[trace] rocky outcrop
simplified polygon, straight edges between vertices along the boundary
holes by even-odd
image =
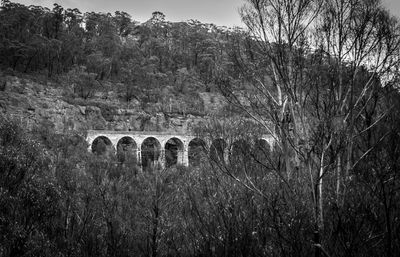
[[[43,123],[53,126],[56,131],[65,133],[69,131],[77,131],[84,134],[87,130],[142,131],[169,131],[173,132],[186,133],[199,123],[204,120],[204,116],[198,116],[186,113],[173,113],[165,111],[168,107],[158,106],[149,111],[143,108],[137,100],[128,104],[117,98],[114,92],[99,93],[89,100],[85,100],[73,97],[68,93],[70,89],[50,83],[45,84],[32,81],[32,80],[9,76],[3,79],[5,82],[0,93],[0,112],[4,113],[20,120],[24,126],[30,128]],[[207,113],[214,113],[224,105],[222,98],[216,94],[206,93],[200,93],[197,98],[200,100],[199,109],[203,110]]]

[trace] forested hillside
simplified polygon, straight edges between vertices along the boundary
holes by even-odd
[[[26,6],[3,0],[0,17],[0,257],[29,256],[205,256],[270,257],[285,256],[346,257],[385,256],[400,256],[400,22],[377,0],[245,0],[240,13],[246,29],[230,29],[197,21],[169,22],[161,12],[154,12],[148,21],[139,24],[127,13],[84,13],[55,4],[52,10],[37,6]],[[189,167],[174,161],[164,167],[160,164],[161,144],[137,145],[131,137],[113,146],[101,138],[89,149],[85,136],[88,129],[107,130],[170,131],[195,135],[195,152],[188,149]],[[170,150],[164,149],[165,158],[177,159],[179,142],[177,138]],[[138,153],[151,155],[147,163],[141,163]],[[267,133],[271,141],[262,138]]]
[[[2,40],[1,51],[1,63],[3,68],[10,68],[23,72],[45,72],[50,77],[70,72],[78,77],[87,75],[94,80],[102,80],[109,79],[130,84],[131,90],[138,89],[145,84],[150,88],[171,82],[180,85],[175,89],[179,92],[196,88],[204,90],[210,90],[209,84],[215,81],[219,72],[224,71],[234,75],[233,65],[227,60],[235,43],[234,37],[242,32],[224,29],[211,24],[204,24],[198,21],[193,21],[172,23],[167,21],[161,12],[154,12],[149,20],[142,24],[136,23],[128,13],[118,11],[114,14],[96,13],[92,12],[83,14],[77,9],[64,9],[56,3],[52,10],[38,6],[25,6],[4,0],[1,15],[1,36]],[[189,78],[193,79],[192,83],[187,83]],[[195,85],[200,83],[204,85]]]
[[[185,22],[168,22],[161,12],[154,12],[149,20],[141,24],[137,22],[127,13],[118,11],[114,14],[106,13],[82,13],[76,9],[64,9],[59,5],[55,4],[52,10],[39,6],[26,6],[8,1],[4,1],[0,15],[0,65],[2,69],[2,83],[3,90],[17,87],[22,92],[21,86],[27,85],[27,91],[34,91],[36,86],[31,83],[45,84],[44,88],[37,90],[41,93],[50,88],[58,90],[46,98],[56,98],[64,103],[58,107],[66,112],[75,106],[87,106],[100,114],[104,119],[96,123],[79,124],[75,127],[86,129],[158,130],[171,129],[169,119],[190,120],[188,124],[182,121],[176,121],[179,130],[186,131],[198,122],[190,119],[194,116],[219,115],[225,104],[219,93],[218,86],[225,77],[229,77],[235,85],[242,85],[244,81],[236,63],[237,50],[244,51],[253,59],[252,40],[242,29],[229,29],[192,20]],[[1,105],[3,110],[17,102],[26,102],[23,97],[14,96],[23,99],[12,101],[4,98]],[[46,116],[62,131],[67,125],[60,124],[59,117]],[[126,122],[126,116],[119,113],[133,113],[137,116],[130,119],[139,122]],[[27,118],[29,113],[21,114],[21,108],[16,108],[15,114]],[[36,102],[42,102],[46,107],[49,103],[39,97]],[[32,110],[40,110],[40,104],[33,104]],[[22,78],[23,82],[12,79],[13,75]],[[41,117],[36,117],[34,123],[38,123]],[[147,125],[145,123],[150,119],[154,119]],[[156,122],[156,116],[160,116]]]
[[[135,22],[129,14],[118,11],[114,14],[96,13],[92,12],[83,14],[77,9],[64,9],[56,3],[52,10],[38,6],[26,6],[3,0],[0,30],[1,43],[0,47],[1,65],[3,70],[8,68],[20,72],[46,75],[50,78],[66,74],[75,85],[75,93],[85,99],[92,97],[103,81],[112,81],[115,91],[121,91],[125,100],[139,99],[146,102],[156,102],[166,96],[165,91],[172,95],[188,95],[194,92],[209,92],[216,89],[214,85],[224,73],[239,80],[239,75],[231,58],[239,41],[245,38],[241,30],[230,30],[197,21],[179,22],[173,23],[166,21],[162,12],[154,12],[149,20],[141,24]]]

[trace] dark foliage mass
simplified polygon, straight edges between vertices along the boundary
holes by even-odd
[[[165,170],[153,169],[141,173],[134,162],[122,162],[115,156],[106,156],[88,152],[86,142],[79,135],[63,135],[54,133],[51,128],[41,126],[28,133],[15,122],[2,116],[0,130],[0,249],[1,256],[310,256],[314,251],[314,239],[313,208],[309,201],[308,174],[299,172],[289,181],[282,180],[275,172],[275,165],[282,165],[282,153],[276,148],[274,153],[256,143],[254,147],[246,146],[244,152],[239,148],[233,151],[228,165],[214,160],[204,161],[196,167],[173,166]],[[379,256],[399,253],[399,230],[400,200],[398,167],[400,163],[399,138],[398,129],[400,119],[399,112],[395,111],[387,117],[384,125],[375,128],[374,133],[387,135],[352,173],[345,198],[341,204],[335,200],[335,188],[328,188],[325,192],[327,207],[324,213],[323,243],[330,256]],[[254,181],[254,185],[262,194],[242,183],[248,175]],[[400,107],[399,97],[388,96],[387,101]],[[234,180],[225,173],[227,169],[239,180]],[[334,184],[334,178],[326,178],[325,184]]]
[[[192,132],[212,143],[207,146],[203,141],[193,141],[194,150],[189,157],[195,165],[188,167],[176,166],[177,142],[168,142],[167,168],[161,169],[153,164],[160,154],[160,146],[150,142],[143,148],[147,154],[141,165],[134,154],[137,146],[127,139],[117,146],[115,156],[108,138],[100,138],[90,153],[84,139],[78,135],[58,133],[45,123],[28,130],[6,115],[0,115],[0,256],[236,256],[240,257],[253,256],[400,256],[400,250],[400,96],[398,89],[400,35],[398,22],[382,9],[378,0],[316,1],[249,0],[240,12],[249,30],[230,30],[195,21],[171,23],[158,11],[146,23],[138,24],[126,12],[81,14],[77,9],[64,9],[56,4],[52,10],[36,6],[26,6],[3,0],[0,12],[0,65],[4,72],[49,77],[67,76],[74,87],[74,96],[83,102],[94,96],[104,82],[112,82],[127,102],[135,99],[145,103],[162,102],[164,90],[171,90],[177,95],[192,97],[194,92],[218,90],[230,104],[221,111],[229,116],[210,118]],[[274,143],[258,140],[265,134],[273,135]],[[0,94],[5,84],[0,79]]]
[[[235,32],[209,24],[204,24],[196,20],[172,23],[167,21],[161,12],[154,12],[149,20],[141,24],[132,20],[128,13],[118,11],[113,14],[88,12],[83,14],[77,9],[65,9],[56,3],[52,10],[39,6],[28,6],[3,0],[0,15],[0,64],[2,68],[8,68],[23,72],[39,72],[51,77],[70,72],[71,76],[76,79],[78,95],[87,99],[96,86],[96,81],[111,80],[122,83],[120,90],[124,91],[126,100],[131,100],[141,94],[154,101],[153,89],[163,84],[173,84],[177,93],[189,92],[197,87],[203,90],[209,90],[221,71],[235,73],[230,68],[227,59],[231,38],[240,31]]]

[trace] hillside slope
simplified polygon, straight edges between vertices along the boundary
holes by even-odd
[[[107,90],[97,92],[89,100],[73,96],[72,87],[65,87],[53,82],[36,82],[31,78],[23,78],[15,76],[5,76],[3,88],[0,92],[0,112],[18,119],[29,128],[42,124],[53,127],[58,132],[66,133],[74,131],[83,134],[88,130],[109,130],[126,131],[130,130],[145,131],[167,131],[183,133],[190,133],[191,128],[211,115],[216,115],[224,105],[224,100],[220,95],[213,93],[196,93],[195,98],[187,101],[197,101],[199,113],[195,114],[176,111],[176,106],[183,107],[186,103],[177,97],[168,99],[166,104],[161,98],[157,103],[146,105],[135,99],[128,102],[121,100],[116,92]]]

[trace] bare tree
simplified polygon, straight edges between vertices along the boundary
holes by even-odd
[[[282,154],[283,165],[278,165],[277,174],[284,170],[284,176],[279,176],[289,187],[295,170],[309,175],[309,187],[311,191],[315,230],[314,235],[315,257],[325,254],[321,236],[324,226],[324,191],[323,182],[326,177],[336,174],[336,205],[342,204],[346,195],[346,184],[350,179],[352,170],[375,146],[363,151],[354,149],[354,142],[359,141],[359,136],[374,127],[385,117],[386,113],[375,114],[367,120],[363,115],[363,110],[370,106],[381,88],[391,77],[393,69],[398,63],[399,36],[398,23],[381,6],[378,0],[365,1],[327,0],[323,1],[305,0],[247,0],[247,4],[240,11],[254,45],[252,53],[255,57],[250,58],[242,51],[236,54],[235,59],[243,74],[248,87],[244,90],[231,84],[229,79],[220,82],[221,89],[231,103],[241,109],[268,132],[274,136],[279,150]],[[249,178],[241,180],[248,188],[262,194],[262,190],[257,188]],[[237,180],[241,179],[227,169],[226,172]],[[364,126],[355,126],[356,123]],[[243,101],[243,95],[247,100]]]

